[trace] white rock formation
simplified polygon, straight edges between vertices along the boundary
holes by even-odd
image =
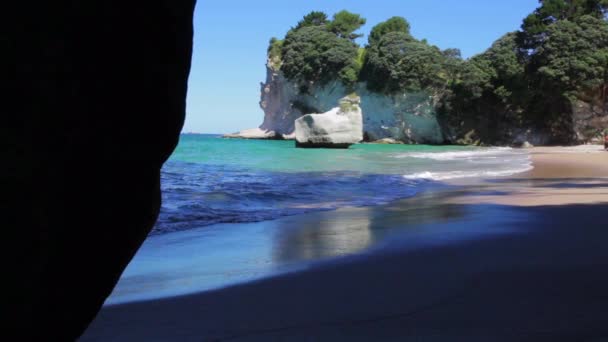
[[[393,139],[394,138],[385,138],[377,140],[371,142],[373,143],[378,144],[404,144],[402,141]]]
[[[268,130],[264,130],[260,128],[253,128],[251,129],[246,129],[235,133],[227,134],[223,135],[224,138],[231,138],[252,139],[281,139],[274,131]]]
[[[367,140],[372,141],[389,138],[408,143],[425,143],[438,144],[444,141],[443,134],[436,116],[433,97],[424,92],[387,95],[370,92],[364,83],[356,84],[354,91],[361,97],[361,106],[363,113],[363,129]],[[264,120],[260,127],[262,130],[273,131],[287,139],[293,135],[295,121],[303,115],[313,113],[322,113],[331,110],[338,101],[353,90],[346,89],[338,80],[322,86],[311,84],[307,87],[307,91],[303,92],[301,86],[286,79],[281,71],[275,69],[270,61],[267,65],[267,75],[266,82],[261,85],[261,97],[260,106],[264,112]]]
[[[364,83],[356,84],[354,91],[361,97],[361,106],[363,113],[363,130],[367,141],[373,141],[390,138],[407,143],[423,143],[438,144],[444,141],[443,134],[437,119],[434,107],[435,99],[426,92],[386,95],[370,92]],[[302,86],[286,79],[280,70],[276,70],[271,61],[267,62],[267,73],[266,82],[261,84],[261,95],[260,106],[264,113],[264,118],[256,137],[251,137],[252,130],[246,130],[228,136],[233,137],[268,139],[294,139],[295,121],[306,114],[315,113],[321,113],[329,111],[346,95],[353,91],[345,88],[338,80],[322,86],[313,84],[308,85],[307,91],[302,91]]]
[[[318,114],[308,114],[303,116],[295,121],[295,128],[296,146],[301,147],[317,147],[340,148],[347,148],[351,145],[359,142],[363,140],[363,115],[360,106],[360,97],[351,95],[340,100],[340,106],[332,109],[326,113]]]

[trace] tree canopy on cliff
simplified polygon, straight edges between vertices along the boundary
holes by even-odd
[[[356,32],[366,23],[360,15],[344,11],[335,14],[331,20],[323,12],[311,12],[288,32],[284,40],[272,40],[268,52],[273,65],[281,69],[286,77],[302,85],[325,84],[336,79],[351,87],[360,82],[366,82],[368,89],[385,94],[394,94],[415,91],[427,91],[441,99],[438,104],[445,114],[459,120],[466,116],[491,118],[495,121],[506,120],[540,127],[551,121],[567,126],[575,100],[582,100],[607,107],[608,87],[608,0],[540,0],[538,8],[524,19],[520,31],[509,33],[499,39],[485,52],[463,61],[458,49],[443,50],[411,36],[409,23],[403,17],[393,17],[372,27],[366,46],[361,48],[354,41],[362,35]]]
[[[575,21],[581,17],[587,15],[600,19],[604,18],[608,8],[608,0],[540,0],[541,6],[537,8],[534,12],[525,18],[522,25],[521,38],[520,44],[522,48],[535,50],[546,40],[546,35],[550,26],[556,23],[564,20]]]
[[[358,46],[352,41],[360,36],[355,33],[366,21],[358,15],[345,11],[334,14],[333,20],[327,20],[327,15],[321,12],[312,12],[308,14],[300,21],[296,27],[289,31],[280,46],[280,54],[275,50],[274,56],[280,56],[281,61],[280,66],[281,70],[288,79],[303,83],[303,86],[317,83],[324,84],[333,80],[340,80],[346,85],[352,85],[357,82],[360,67],[358,62],[359,52]],[[272,42],[276,47],[276,41]]]
[[[378,43],[381,38],[386,34],[392,32],[401,32],[405,34],[410,35],[410,25],[405,18],[399,17],[392,17],[386,21],[379,24],[373,27],[368,38],[368,45],[372,46]]]
[[[328,23],[328,19],[327,15],[323,12],[317,11],[313,11],[306,15],[305,15],[301,21],[299,21],[295,28],[296,30],[304,27],[313,26],[322,26],[327,24]]]
[[[328,29],[340,37],[348,39],[353,40],[362,36],[362,34],[353,33],[362,27],[367,21],[359,15],[344,10],[335,14],[332,21],[328,23]]]
[[[406,32],[390,32],[383,35],[379,40],[369,47],[366,57],[363,74],[364,80],[368,82],[369,89],[380,92],[417,91],[429,88],[434,88],[443,84],[440,76],[444,68],[443,63],[444,58],[439,49],[414,39]]]
[[[583,100],[605,106],[608,80],[608,23],[605,18],[608,0],[545,0],[534,12],[524,19],[521,31],[508,34],[497,41],[485,52],[465,62],[458,77],[452,84],[449,98],[444,101],[449,115],[475,114],[480,116],[499,115],[503,121],[506,116],[512,120],[543,128],[557,141],[568,141],[568,129],[572,124],[571,115],[574,101]]]
[[[288,79],[323,84],[333,80],[340,79],[346,84],[353,84],[356,80],[356,58],[358,54],[358,47],[348,39],[340,38],[322,26],[308,26],[290,32],[286,37],[282,47],[282,61],[281,70]]]
[[[531,59],[531,69],[536,72],[541,86],[550,87],[559,91],[581,93],[591,91],[600,87],[608,80],[608,24],[603,20],[587,15],[574,21],[564,20],[553,25],[547,29],[545,41],[539,48],[537,52]]]

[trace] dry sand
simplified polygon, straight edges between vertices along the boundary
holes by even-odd
[[[106,307],[83,337],[85,341],[608,341],[608,189],[608,152],[591,152],[582,148],[536,148],[532,150],[533,170],[520,176],[474,184],[432,198],[431,205],[463,213],[464,217],[428,220],[428,207],[410,206],[416,199],[372,210],[373,224],[378,227],[402,225],[438,232],[433,244],[411,249],[408,241],[397,239],[382,247],[357,255],[331,261],[308,270],[214,291],[174,298]],[[452,233],[461,237],[463,230],[470,233],[483,232],[477,238],[451,239]],[[337,219],[346,211],[336,211]]]

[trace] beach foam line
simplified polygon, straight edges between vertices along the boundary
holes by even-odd
[[[523,167],[515,169],[492,171],[493,170],[473,171],[457,171],[435,172],[428,171],[405,175],[402,178],[414,180],[432,180],[439,181],[453,179],[466,178],[489,177],[491,178],[496,177],[504,177],[533,170],[533,166],[530,164]]]
[[[500,147],[496,148],[493,148],[481,150],[461,151],[443,152],[413,152],[397,154],[394,156],[397,158],[412,158],[429,159],[441,161],[462,160],[470,160],[480,158],[490,158],[494,159],[505,154],[505,152],[515,152],[514,149],[507,147]]]

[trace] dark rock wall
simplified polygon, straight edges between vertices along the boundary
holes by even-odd
[[[8,285],[2,305],[5,328],[1,334],[17,333],[21,340],[74,340],[82,333],[110,293],[119,276],[154,224],[160,205],[159,170],[176,145],[185,115],[185,103],[192,45],[192,19],[195,0],[173,1],[90,0],[86,1],[33,1],[13,2],[3,10],[3,23],[8,28],[1,33],[4,50],[2,121],[0,125],[2,209],[4,284]]]

